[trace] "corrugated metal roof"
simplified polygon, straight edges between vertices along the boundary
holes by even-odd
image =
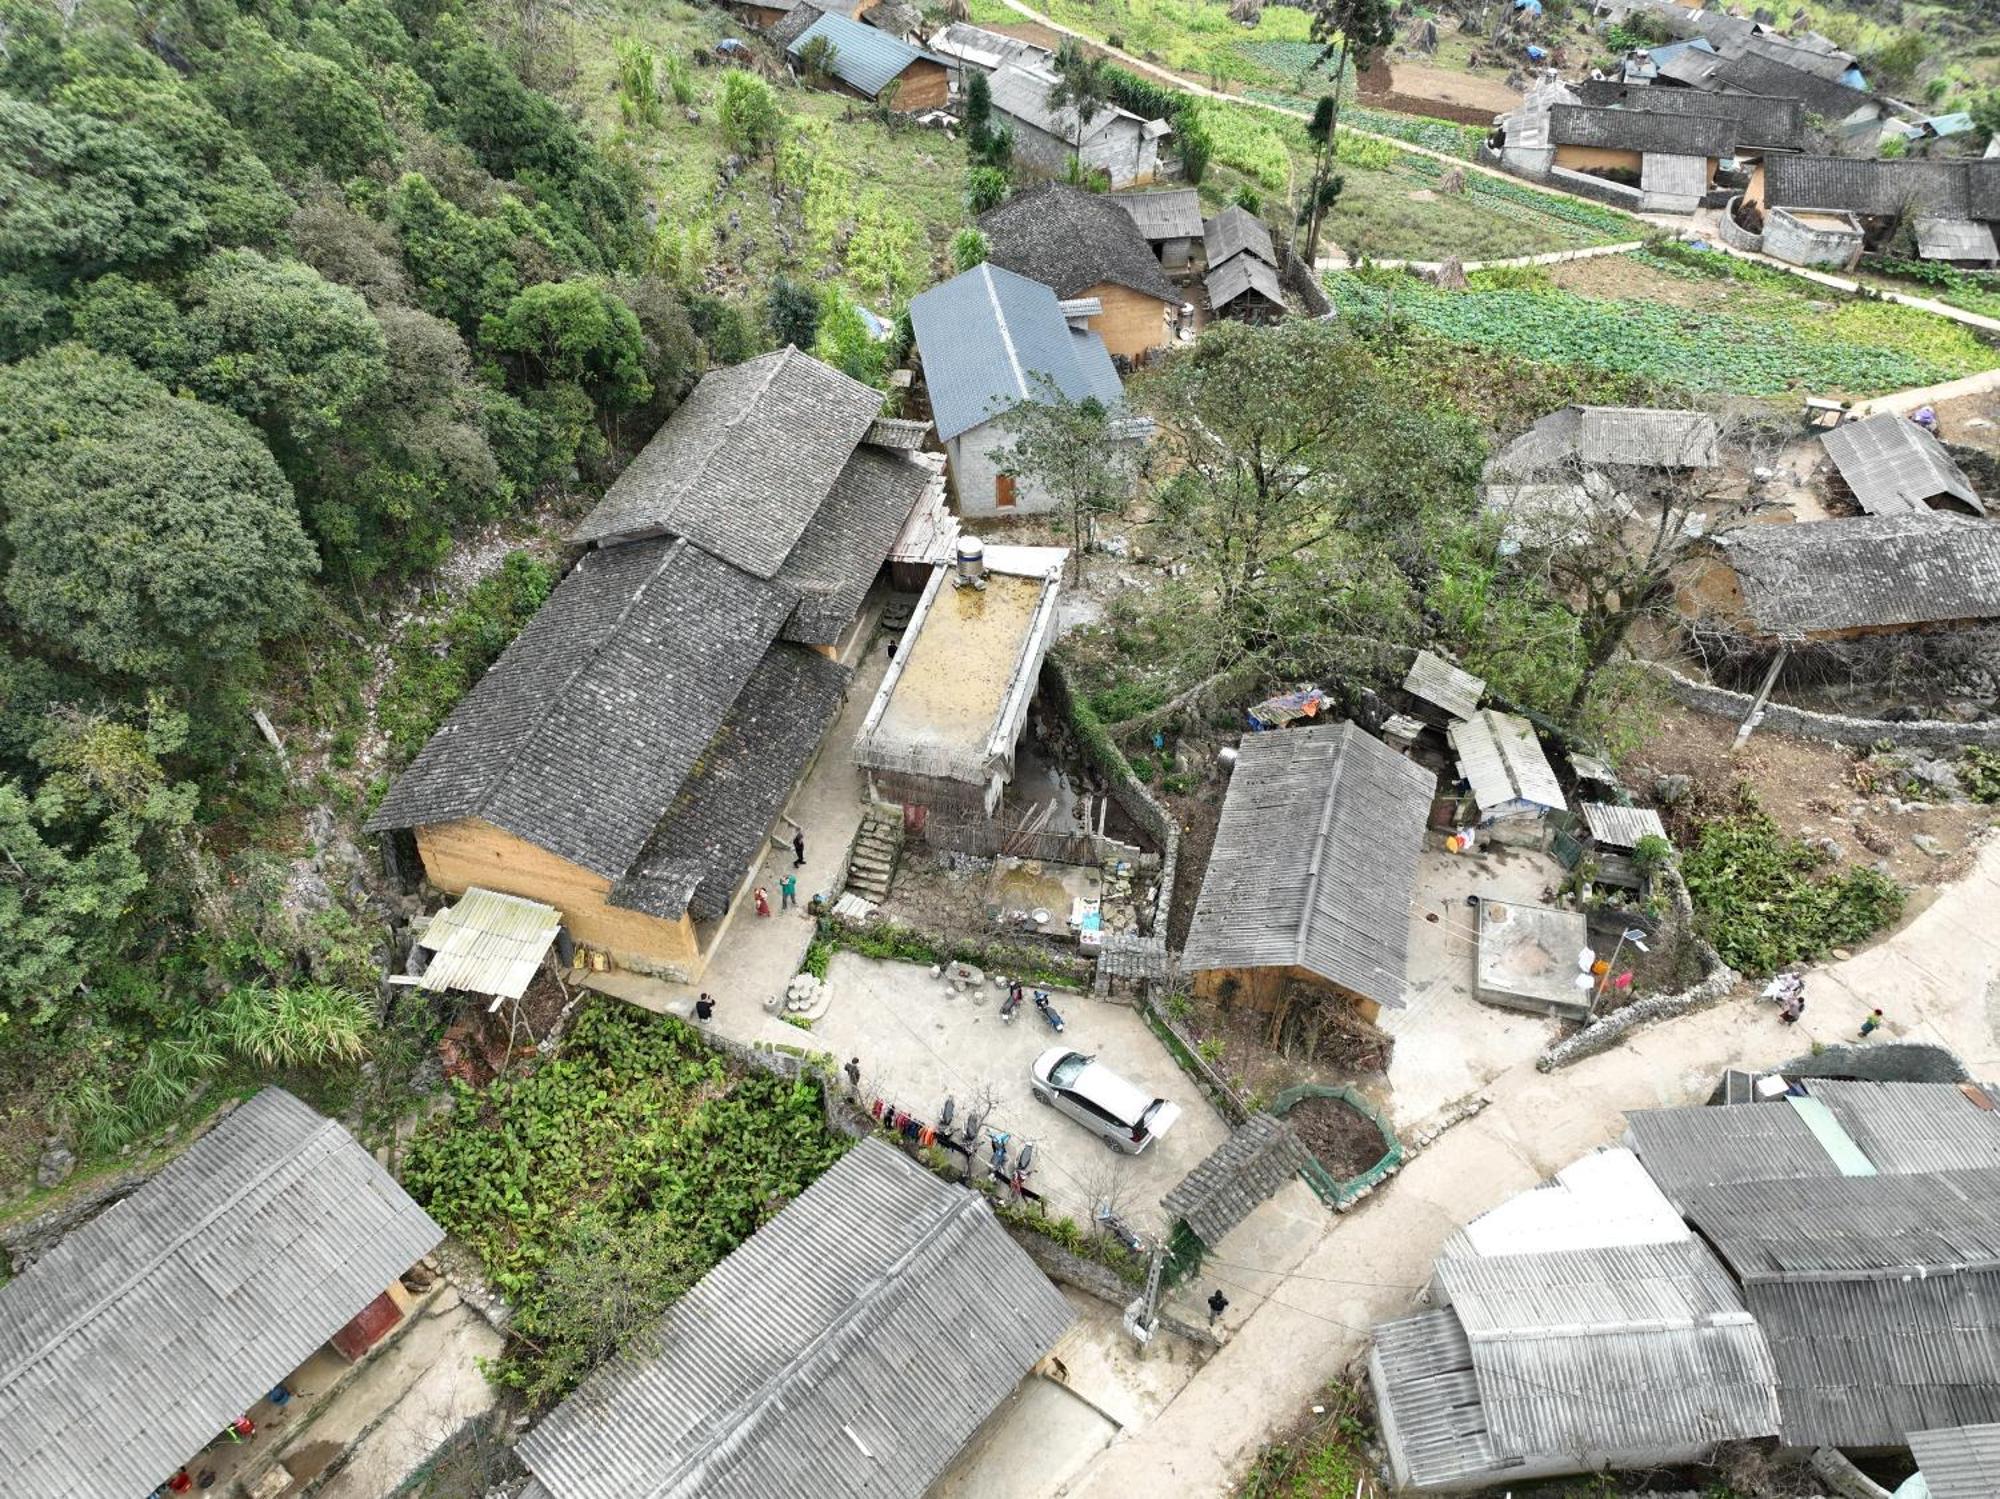
[[[1296,966],[1386,1007],[1403,1007],[1410,906],[1435,779],[1431,773],[1348,722],[1292,728],[1244,737],[1182,957],[1188,971]]]
[[[445,1235],[347,1132],[281,1089],[268,1088],[240,1106],[144,1186],[73,1231],[28,1271],[0,1287],[0,1496],[9,1499],[146,1495],[337,1332]]]
[[[1986,1271],[1867,1281],[1806,1281],[1748,1286],[1745,1298],[1764,1333],[1777,1369],[1782,1441],[1792,1446],[1897,1446],[1912,1429],[2000,1420],[2000,1273]],[[1918,1178],[1876,1178],[1908,1182]]]
[[[1486,687],[1485,681],[1429,650],[1419,650],[1402,684],[1404,689],[1422,700],[1443,709],[1455,719],[1469,718],[1476,712]]]
[[[1899,1174],[2000,1167],[2000,1114],[1991,1107],[1993,1096],[1973,1085],[1856,1081],[1814,1080],[1807,1084],[1809,1094],[1827,1107],[1880,1172]],[[1988,1100],[1989,1107],[1981,1108],[1972,1095]]]
[[[1469,783],[1481,815],[1488,816],[1523,807],[1559,811],[1567,810],[1560,785],[1531,724],[1525,718],[1484,709],[1449,726],[1447,733],[1460,775]]]
[[[1643,1165],[1670,1200],[1684,1204],[1691,1189],[1735,1182],[1835,1176],[1840,1171],[1795,1110],[1770,1103],[1720,1107],[1692,1107],[1627,1111],[1628,1135]]]
[[[1793,524],[1755,525],[1722,537],[1725,558],[1735,571],[1750,625],[1759,632],[1784,639],[1862,628],[2000,618],[2000,527],[1959,515],[1934,512]]]
[[[1783,1101],[1808,1128],[1842,1176],[1872,1176],[1878,1174],[1873,1164],[1826,1106],[1819,1099],[1788,1094]]]
[[[1579,805],[1593,841],[1601,846],[1623,850],[1634,850],[1641,839],[1651,836],[1666,840],[1666,832],[1657,810],[1594,802],[1584,802]]]
[[[562,922],[555,908],[533,901],[473,887],[431,919],[419,941],[434,954],[420,981],[421,989],[434,992],[454,991],[519,999],[532,981]]]
[[[866,1139],[697,1283],[660,1321],[645,1349],[602,1369],[523,1437],[517,1450],[554,1499],[817,1499],[834,1493],[916,1499],[1074,1319],[1068,1303],[1001,1228],[982,1197],[942,1181],[880,1140]]]
[[[1027,41],[980,28],[965,22],[953,22],[932,35],[930,43],[933,52],[990,72],[1005,62],[1020,61],[1044,67],[1053,54],[1048,49]]]
[[[918,60],[942,61],[883,30],[835,13],[824,14],[787,46],[787,54],[796,59],[815,38],[823,39],[836,49],[829,69],[835,77],[872,99]]]
[[[1886,1175],[1735,1183],[1691,1188],[1683,1205],[1689,1219],[1709,1239],[1745,1285],[1805,1278],[1863,1279],[1965,1268],[2000,1269],[2000,1169],[1939,1171],[1920,1176]]]
[[[1719,429],[1715,417],[1705,412],[1667,409],[1583,406],[1580,411],[1576,450],[1584,463],[1591,465],[1626,465],[1669,469],[1712,468],[1719,464]]]
[[[1446,1308],[1376,1325],[1371,1334],[1375,1363],[1381,1374],[1376,1390],[1384,1440],[1399,1455],[1415,1487],[1463,1487],[1466,1480],[1497,1476],[1522,1465],[1520,1458],[1505,1459],[1496,1451],[1487,1427],[1468,1341],[1455,1313]]]
[[[1435,1278],[1473,1343],[1525,1335],[1643,1332],[1713,1325],[1747,1325],[1752,1321],[1737,1289],[1714,1254],[1690,1236],[1674,1241],[1489,1257],[1448,1252],[1435,1263]]]
[[[1991,1499],[2000,1492],[2000,1423],[1910,1431],[1906,1437],[1928,1487],[1930,1499]]]
[[[1122,403],[1122,387],[1098,334],[1072,330],[1049,287],[989,262],[919,294],[909,308],[939,437],[946,442],[1024,403],[1047,398],[1052,392],[1072,402],[1095,398],[1109,407]]]
[[[1255,1113],[1160,1200],[1170,1219],[1183,1220],[1203,1243],[1213,1248],[1233,1228],[1300,1171],[1311,1157],[1291,1126],[1271,1114]]]
[[[1860,420],[1847,422],[1822,434],[1821,442],[1864,514],[1883,515],[1926,512],[1931,499],[1950,496],[1982,515],[1984,511],[1976,492],[1943,445],[1930,433],[1895,412],[1881,412]]]
[[[1988,265],[2000,256],[1993,229],[1987,224],[1958,219],[1919,217],[1913,223],[1920,258],[1953,261],[1969,261]]]
[[[1200,238],[1204,234],[1199,192],[1196,188],[1164,189],[1110,194],[1110,201],[1127,211],[1148,241]]]
[[[1489,1257],[1684,1241],[1690,1236],[1687,1227],[1630,1150],[1609,1147],[1577,1159],[1537,1189],[1521,1193],[1467,1223],[1447,1244],[1446,1255],[1474,1254]]]

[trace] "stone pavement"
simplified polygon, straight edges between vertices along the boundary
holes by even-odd
[[[1806,1018],[1795,1028],[1782,1026],[1773,1007],[1745,997],[1637,1032],[1620,1048],[1547,1075],[1522,1062],[1484,1088],[1492,1106],[1444,1134],[1384,1190],[1344,1218],[1330,1219],[1317,1246],[1273,1290],[1221,1265],[1209,1272],[1247,1315],[1229,1341],[1151,1425],[1124,1433],[1060,1493],[1097,1499],[1222,1495],[1262,1444],[1294,1421],[1322,1386],[1356,1361],[1372,1323],[1409,1312],[1444,1237],[1468,1219],[1622,1133],[1624,1110],[1701,1102],[1727,1066],[1766,1067],[1824,1042],[1851,1040],[1867,1008],[1884,1005],[1889,1039],[1933,1042],[1953,1049],[1974,1077],[2000,1076],[2000,860],[2000,837],[1987,836],[1968,875],[1941,891],[1900,930],[1873,948],[1808,973]]]

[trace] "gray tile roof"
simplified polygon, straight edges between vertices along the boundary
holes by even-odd
[[[1737,122],[1737,145],[1743,149],[1763,148],[1797,150],[1804,144],[1804,106],[1800,100],[1768,98],[1744,94],[1720,94],[1697,90],[1647,85],[1633,86],[1614,80],[1584,80],[1573,85],[1585,105],[1602,108],[1623,107],[1655,114],[1720,116]]]
[[[1069,109],[1054,110],[1046,100],[1054,79],[1053,71],[1020,58],[1001,65],[990,77],[991,102],[996,113],[1021,121],[1072,145],[1076,142],[1077,118]],[[1136,114],[1112,104],[1100,110],[1083,123],[1082,140],[1085,146],[1108,132],[1138,134],[1146,123]]]
[[[1298,967],[1386,1007],[1403,1007],[1410,903],[1436,778],[1349,722],[1247,735],[1226,793],[1220,821],[1182,957],[1187,970]]]
[[[677,534],[758,577],[769,578],[779,570],[881,408],[881,393],[790,347],[728,368],[710,372],[613,483],[603,500],[572,535],[577,542],[607,542]],[[851,22],[856,30],[894,46],[893,39]]]
[[[1183,1221],[1207,1247],[1215,1247],[1225,1235],[1299,1172],[1309,1160],[1309,1153],[1290,1125],[1268,1113],[1255,1113],[1160,1200],[1170,1219]]]
[[[1204,234],[1199,192],[1193,188],[1139,191],[1110,194],[1110,200],[1131,216],[1143,235],[1150,241],[1199,238]]]
[[[1859,1081],[1815,1080],[1806,1085],[1810,1096],[1823,1102],[1875,1167],[1884,1174],[1912,1174],[1961,1169],[2000,1168],[2000,1114],[1992,1106],[1996,1096],[1974,1085]]]
[[[1386,1440],[1402,1459],[1415,1488],[1469,1487],[1468,1480],[1496,1478],[1525,1465],[1519,1456],[1503,1456],[1496,1448],[1487,1423],[1467,1337],[1455,1313],[1445,1308],[1375,1325],[1371,1332],[1372,1357],[1382,1376],[1378,1384],[1379,1420]]]
[[[1656,113],[1633,108],[1596,108],[1591,106],[1556,104],[1550,110],[1549,137],[1551,144],[1706,157],[1732,156],[1737,138],[1737,121],[1720,114]]]
[[[1882,412],[1822,433],[1822,443],[1863,512],[1872,516],[1928,511],[1928,499],[1953,496],[1983,515],[1978,496],[1943,444],[1922,428],[1895,412]]]
[[[1865,109],[1883,114],[1884,106],[1875,96],[1770,57],[1747,53],[1727,59],[1707,74],[1708,85],[1766,97],[1800,99],[1809,115],[1816,115],[1832,126]]]
[[[1788,638],[1861,627],[1885,627],[2000,617],[2000,526],[1959,516],[1933,512],[1747,528],[1724,537],[1724,555],[1736,574],[1750,622],[1763,633]]]
[[[607,878],[622,877],[675,797],[797,601],[790,590],[749,576],[683,541],[655,540],[588,552],[398,779],[367,826],[373,832],[477,817]]]
[[[442,1240],[441,1230],[344,1130],[280,1089],[268,1088],[237,1108],[138,1191],[73,1231],[26,1273],[0,1287],[0,1496],[13,1499],[147,1495]]]
[[[1835,1177],[1841,1172],[1797,1111],[1784,1103],[1629,1111],[1626,1115],[1630,1140],[1644,1167],[1671,1201],[1684,1206],[1691,1191],[1704,1186],[1796,1178]]]
[[[997,265],[983,264],[915,297],[909,308],[938,435],[946,442],[1021,404],[1047,396],[1050,386],[1072,402],[1092,398],[1112,407],[1122,402],[1122,387],[1098,334],[1072,331],[1049,287]]]
[[[1921,214],[1957,219],[1982,216],[1970,211],[1971,168],[1986,164],[1962,161],[1882,160],[1800,155],[1774,157],[1765,164],[1765,201],[1775,207],[1835,210],[1867,215],[1894,215],[1909,207]]]
[[[988,238],[989,262],[1049,286],[1059,298],[1078,296],[1103,283],[1117,284],[1177,306],[1181,298],[1131,217],[1105,197],[1052,181],[1022,192],[980,217],[978,225]]]
[[[1467,781],[1480,814],[1489,816],[1534,808],[1561,812],[1567,805],[1554,771],[1531,723],[1525,718],[1486,709],[1452,723],[1446,733],[1460,775]]]
[[[1690,1189],[1683,1205],[1687,1217],[1715,1247],[1745,1286],[1802,1279],[1867,1280],[1964,1269],[2000,1270],[2000,1169],[1938,1171],[1923,1175],[1883,1175],[1734,1183]]]
[[[1667,469],[1710,468],[1719,465],[1719,429],[1716,419],[1706,412],[1669,409],[1587,406],[1580,408],[1577,442],[1580,459],[1589,465],[1624,465]]]
[[[1484,681],[1428,649],[1418,651],[1412,665],[1403,682],[1403,688],[1422,700],[1443,709],[1453,718],[1465,718],[1475,713],[1486,686]]]
[[[1909,1431],[1906,1437],[1929,1491],[1929,1499],[1990,1499],[2000,1492],[2000,1423]]]
[[[850,674],[849,669],[799,645],[774,646],[754,672],[629,872],[612,887],[611,903],[671,920],[686,912],[699,922],[723,916],[778,816],[839,711]]]
[[[1528,480],[1547,477],[1559,471],[1575,473],[1579,462],[1578,451],[1582,421],[1581,408],[1568,405],[1540,419],[1513,439],[1487,463],[1483,475],[1487,482]]]
[[[1965,220],[1919,216],[1913,223],[1920,258],[1990,263],[2000,256],[1992,226]]]
[[[1206,261],[1212,271],[1231,257],[1246,252],[1275,267],[1276,253],[1268,225],[1238,204],[1232,204],[1206,222],[1203,232]]]
[[[1766,1337],[1777,1370],[1782,1442],[1791,1446],[1898,1446],[1910,1431],[1935,1426],[2000,1421],[2000,1273],[1990,1271],[1871,1281],[1800,1281],[1749,1286],[1745,1297]],[[1884,1178],[1910,1183],[1923,1178]]]
[[[1791,38],[1764,32],[1755,32],[1741,40],[1739,54],[1764,58],[1825,80],[1837,81],[1857,65],[1853,54],[1839,50],[1823,38],[1817,46],[1803,38]]]
[[[1206,273],[1204,283],[1211,308],[1219,314],[1244,295],[1253,293],[1280,309],[1285,307],[1283,291],[1276,271],[1252,252],[1234,256],[1219,267]]]
[[[517,1450],[553,1499],[808,1499],[837,1494],[916,1499],[1073,1320],[1069,1304],[1004,1232],[981,1197],[940,1180],[879,1140],[865,1139],[674,1304],[634,1356],[601,1370],[522,1438]]]
[[[775,47],[787,48],[800,37],[822,16],[829,13],[806,0],[796,0],[780,20],[766,29],[765,35]],[[725,0],[726,4],[734,0]]]
[[[836,49],[830,68],[832,75],[870,99],[877,97],[887,85],[919,60],[943,62],[883,29],[863,24],[837,12],[823,14],[803,32],[787,43],[786,53],[795,60],[811,40],[822,37]]]
[[[896,539],[931,480],[930,468],[898,452],[864,444],[855,448],[825,501],[800,537],[775,580],[798,594],[798,605],[781,632],[784,639],[808,645],[833,645],[846,632]]]

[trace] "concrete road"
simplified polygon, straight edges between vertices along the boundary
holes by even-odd
[[[1223,1495],[1250,1458],[1363,1350],[1371,1323],[1411,1311],[1437,1250],[1453,1228],[1622,1133],[1624,1110],[1701,1102],[1727,1066],[1766,1067],[1822,1042],[1849,1041],[1868,1007],[1885,1006],[1889,1039],[1930,1042],[1952,1048],[1976,1078],[2000,1075],[2000,861],[2000,838],[1989,835],[1968,875],[1942,891],[1897,933],[1869,950],[1809,973],[1807,1015],[1797,1028],[1784,1028],[1772,1007],[1746,998],[1637,1032],[1623,1047],[1548,1075],[1523,1061],[1485,1088],[1491,1107],[1442,1136],[1388,1187],[1346,1217],[1330,1221],[1318,1245],[1276,1287],[1232,1283],[1226,1266],[1208,1270],[1248,1314],[1229,1342],[1149,1426],[1128,1429],[1061,1493],[1095,1499]]]

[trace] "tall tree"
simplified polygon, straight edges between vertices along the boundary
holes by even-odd
[[[1125,416],[1092,397],[1073,402],[1044,377],[1040,377],[1043,388],[1035,399],[1016,406],[1001,418],[1001,426],[1013,439],[1001,455],[1001,471],[1042,487],[1068,519],[1071,536],[1071,566],[1074,577],[1080,581],[1097,516],[1120,513],[1131,499],[1140,461],[1136,442],[1120,436],[1119,424]]]
[[[1046,103],[1052,111],[1069,113],[1073,119],[1072,166],[1080,169],[1080,154],[1083,135],[1090,122],[1112,103],[1113,85],[1102,56],[1087,52],[1075,37],[1066,37],[1053,60],[1054,81],[1047,88]]]
[[[1346,71],[1351,60],[1357,68],[1367,68],[1379,51],[1394,39],[1396,27],[1394,0],[1313,0],[1311,7],[1311,38],[1322,45],[1321,62],[1335,58],[1334,88],[1326,114],[1324,138],[1315,172],[1312,205],[1316,205],[1330,179],[1328,163],[1336,158],[1336,138]],[[1306,255],[1309,262],[1316,253],[1316,238],[1324,205],[1311,207]]]
[[[1315,146],[1314,165],[1304,200],[1298,205],[1297,222],[1305,231],[1303,257],[1310,266],[1315,261],[1319,232],[1326,216],[1337,200],[1343,186],[1343,179],[1332,171],[1335,155],[1334,131],[1338,105],[1332,95],[1321,96],[1305,131]]]

